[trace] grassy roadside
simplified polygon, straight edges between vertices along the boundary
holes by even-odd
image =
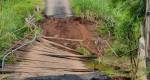
[[[113,49],[117,52],[118,55],[123,56],[129,56],[130,54],[129,52],[138,48],[139,39],[140,35],[140,24],[143,20],[145,12],[145,2],[142,0],[131,1],[129,0],[108,0],[79,0],[81,1],[75,0],[71,0],[72,10],[73,8],[73,13],[77,16],[79,16],[85,18],[89,20],[96,21],[100,21],[101,26],[97,29],[97,34],[98,32],[99,36],[103,37],[107,35],[109,34],[107,33],[111,33],[111,38],[112,36],[114,40],[112,45]]]
[[[30,14],[34,14],[36,18],[36,20],[38,20],[42,18],[41,14],[35,12],[35,8],[38,4],[43,9],[44,8],[43,5],[43,1],[41,0],[1,0],[0,3],[1,8],[0,15],[0,56],[2,56],[3,52],[9,48],[15,41],[20,39],[23,38],[23,37],[31,32],[30,30],[25,23],[25,18]]]
[[[79,0],[81,1],[77,0],[71,0],[70,3],[71,1],[71,6],[73,10],[73,13],[77,16],[84,18],[86,18],[90,20],[98,20],[104,18],[105,18],[107,11],[108,13],[108,7],[109,9],[107,2],[109,1],[105,0]]]
[[[114,51],[119,55],[119,58],[115,57],[114,58],[113,52],[111,49],[107,49],[106,52],[107,54],[103,56],[104,58],[103,62],[99,64],[97,64],[98,61],[96,61],[97,66],[99,66],[100,67],[96,67],[101,71],[105,71],[103,72],[109,75],[109,74],[112,76],[116,75],[117,76],[122,76],[122,71],[121,73],[109,67],[113,67],[111,66],[107,66],[106,61],[111,65],[113,64],[118,66],[119,65],[123,65],[119,67],[121,67],[124,66],[124,62],[126,67],[130,66],[127,64],[126,63],[130,63],[129,60],[130,54],[136,55],[137,53],[138,43],[140,35],[140,24],[143,19],[144,13],[144,1],[142,0],[130,1],[132,0],[79,0],[71,0],[72,10],[73,8],[73,13],[77,16],[88,19],[88,20],[97,21],[101,23],[102,25],[97,29],[97,33],[98,33],[100,37],[108,37],[105,39],[110,39],[112,43],[111,46]],[[88,65],[88,66],[93,67],[89,65],[95,64],[95,60],[93,63],[89,62]],[[121,63],[119,64],[115,64],[118,63],[121,61],[124,61]],[[111,36],[107,36],[109,35],[110,32],[111,34]],[[109,68],[104,68],[104,66]]]

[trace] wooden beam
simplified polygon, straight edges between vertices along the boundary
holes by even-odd
[[[146,53],[147,57],[150,57],[150,15],[146,15],[145,29],[146,37],[145,36],[146,42]],[[146,14],[150,12],[150,0],[147,0],[146,5]]]
[[[46,39],[42,39],[48,42],[48,44],[52,44],[53,45],[67,50],[70,51],[77,53],[79,53],[79,52],[73,49],[60,44]]]
[[[138,63],[136,64],[138,64],[138,68],[137,72],[136,76],[137,74],[137,79],[135,80],[147,80],[147,75],[146,66],[147,68],[146,61],[147,63],[146,58],[149,57],[150,57],[150,15],[148,15],[150,11],[150,0],[146,0],[146,13],[145,20],[146,18],[145,23],[146,24],[142,24],[141,27],[141,37],[139,41],[140,42],[139,45],[139,53],[137,59],[138,59]]]
[[[85,40],[77,39],[73,39],[63,38],[51,37],[43,36],[43,38],[48,39],[52,39],[63,40],[70,41],[79,42],[83,42]]]

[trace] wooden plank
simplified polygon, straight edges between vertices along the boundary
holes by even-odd
[[[46,39],[42,39],[45,40],[49,43],[47,44],[53,44],[51,45],[57,46],[61,48],[65,49],[69,51],[73,51],[74,52],[79,53],[79,52],[71,48],[65,46],[52,41]]]
[[[0,70],[0,74],[8,74],[16,72],[14,71],[4,70]]]
[[[85,40],[77,39],[71,39],[63,38],[51,37],[43,36],[43,38],[48,39],[52,39],[63,40],[70,41],[79,42],[83,42]]]

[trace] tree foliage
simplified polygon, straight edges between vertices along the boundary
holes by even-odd
[[[84,17],[91,17],[95,19],[96,20],[100,20],[104,22],[104,27],[102,28],[106,33],[106,30],[112,34],[116,39],[113,44],[113,47],[118,54],[125,55],[127,55],[131,54],[129,52],[133,50],[137,50],[135,49],[138,48],[138,42],[140,35],[140,25],[142,20],[143,20],[145,13],[145,0],[79,0],[81,1],[76,0],[72,0],[72,4],[73,4],[72,8],[74,9],[74,13],[82,17],[84,14]],[[98,30],[98,32],[102,31],[103,30]]]
[[[137,50],[140,36],[140,25],[143,20],[145,13],[145,2],[142,0],[126,0],[122,1],[118,1],[117,3],[118,5],[111,4],[111,6],[114,6],[114,13],[113,15],[115,19],[113,20],[115,20],[114,33],[117,40],[121,43],[125,45],[126,45],[127,51],[125,51],[125,54],[130,54],[130,51],[135,50]],[[112,0],[112,4],[114,1]]]

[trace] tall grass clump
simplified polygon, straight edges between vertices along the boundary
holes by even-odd
[[[89,18],[98,19],[102,18],[102,15],[104,17],[108,9],[104,9],[107,8],[109,8],[107,2],[109,1],[107,0],[79,0],[81,1],[77,0],[71,0],[72,6],[73,11],[76,16],[84,17],[85,18]]]
[[[113,49],[117,52],[117,54],[121,56],[123,55],[127,55],[127,56],[132,52],[136,53],[138,46],[138,42],[140,35],[140,24],[143,19],[145,12],[145,4],[144,0],[79,0],[71,0],[73,11],[75,15],[86,18],[87,19],[98,21],[102,21],[100,22],[104,24],[96,31],[101,35],[99,36],[103,36],[106,35],[101,33],[111,33],[112,36],[115,37],[115,40],[112,45]]]
[[[29,33],[30,33],[30,31],[27,26],[26,24],[25,26],[25,17],[26,17],[30,14],[35,14],[34,10],[35,10],[36,5],[42,5],[42,0],[0,0],[0,54],[1,56],[3,52],[10,47],[15,40],[21,39],[25,35]],[[40,16],[39,14],[38,16]]]

